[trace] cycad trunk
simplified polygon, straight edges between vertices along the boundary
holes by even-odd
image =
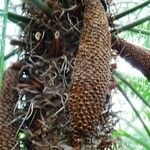
[[[150,79],[150,51],[147,50],[141,47],[137,46],[134,45],[122,39],[118,38],[113,38],[112,41],[112,49],[113,49],[117,50],[121,57],[122,57],[126,60],[134,67],[140,70],[145,76],[146,77],[149,79]]]
[[[9,150],[14,147],[17,141],[16,140],[16,135],[17,127],[11,124],[12,125],[8,125],[14,118],[14,108],[17,101],[17,93],[13,88],[17,85],[18,81],[18,71],[14,69],[10,68],[9,68],[5,71],[3,79],[3,87],[1,92],[2,92],[0,96],[0,149],[3,150]],[[17,149],[16,147],[15,149]]]

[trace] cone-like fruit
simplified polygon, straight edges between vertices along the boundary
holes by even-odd
[[[150,79],[150,51],[147,50],[141,47],[137,46],[134,45],[122,39],[118,38],[115,38],[115,36],[112,40],[112,49],[113,49],[117,50],[121,57],[122,57],[127,61],[134,67],[138,69],[149,79]]]
[[[83,28],[81,33],[81,37],[79,46],[79,50],[76,56],[74,64],[74,70],[72,74],[72,82],[70,87],[68,103],[70,122],[72,130],[73,137],[77,140],[81,140],[87,136],[95,132],[95,127],[98,123],[100,114],[102,110],[102,107],[105,101],[109,83],[110,79],[110,64],[109,66],[110,58],[110,49],[111,51],[110,36],[109,29],[106,15],[102,5],[99,0],[88,0],[85,7],[84,17],[83,24]]]
[[[3,85],[2,90],[0,94],[0,150],[10,150],[14,147],[16,143],[16,139],[15,138],[17,128],[13,125],[8,125],[14,118],[13,113],[14,107],[16,103],[17,99],[17,93],[18,92],[14,91],[13,87],[15,87],[18,81],[18,71],[14,69],[10,68],[8,68],[5,72],[3,78]],[[14,149],[17,150],[17,148]]]

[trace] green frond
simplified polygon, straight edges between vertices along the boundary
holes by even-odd
[[[128,92],[132,97],[136,96],[140,99],[141,99],[144,104],[148,107],[150,108],[150,85],[148,81],[149,80],[144,79],[146,78],[142,78],[127,76],[123,77],[120,73],[116,72],[115,71],[115,75],[117,79],[120,79],[118,80],[117,80],[119,85],[123,86],[126,92]],[[129,80],[126,80],[127,79]]]
[[[141,150],[139,149],[144,150],[149,150],[150,149],[150,145],[148,144],[150,144],[147,140],[149,139],[146,140],[141,138],[139,138],[130,134],[125,131],[121,130],[117,130],[119,131],[116,131],[113,133],[114,137],[122,137],[126,139],[127,144],[128,148],[131,146],[131,148],[138,148],[138,150]],[[141,146],[141,148],[138,147]],[[130,148],[129,150],[131,150]]]
[[[8,12],[8,6],[9,0],[5,0],[4,3],[5,1],[4,6],[4,10],[0,12],[0,26],[2,26],[2,30],[0,30],[0,88],[1,90],[2,83],[2,79],[4,68],[4,57],[5,43],[6,29],[7,22]]]

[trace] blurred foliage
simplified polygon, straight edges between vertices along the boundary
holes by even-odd
[[[150,20],[149,20],[133,28],[133,30],[131,29],[128,30],[120,33],[119,36],[130,42],[134,42],[132,43],[148,48],[150,48]],[[150,4],[145,7],[142,7],[142,8],[135,11],[117,20],[115,23],[119,28],[119,26],[123,26],[127,24],[131,23],[142,18],[146,16],[149,16],[150,12],[149,5],[150,7]],[[114,3],[111,8],[111,13],[112,11],[115,15],[131,9],[132,8],[136,7],[136,6],[145,2],[149,0],[130,1],[120,0],[113,0]],[[142,32],[143,31],[145,32]]]
[[[137,41],[138,44],[146,48],[149,48],[150,50],[150,21],[148,21],[144,23],[139,25],[132,29],[125,31],[120,34],[120,36],[124,38],[124,39],[132,42]],[[143,32],[145,31],[146,33]]]
[[[150,147],[149,138],[144,136],[142,132],[140,136],[139,137],[139,133],[133,134],[131,134],[127,132],[122,130],[119,130],[113,133],[114,138],[122,138],[124,141],[124,150],[126,149],[131,150],[136,150],[134,149],[141,150],[150,150]],[[116,148],[116,149],[120,150],[117,148]]]
[[[7,16],[8,8],[8,6],[9,0],[4,0],[4,2],[3,6],[1,4],[1,8],[2,6],[3,8],[3,10],[0,10],[0,28],[1,26],[0,31],[0,88],[1,90],[2,78],[4,67],[4,54],[5,46],[6,32],[7,18],[8,14]]]
[[[146,78],[142,77],[137,77],[128,75],[124,76],[120,74],[122,73],[115,73],[116,77],[117,75],[117,80],[119,85],[122,85],[126,92],[127,93],[133,98],[137,99],[137,97],[141,99],[144,102],[142,103],[146,103],[146,105],[150,106],[150,84],[148,80]],[[119,75],[119,79],[118,77]]]
[[[127,75],[122,75],[118,73],[116,73],[116,78],[117,82],[122,89],[123,89],[124,93],[130,97],[130,101],[129,104],[132,108],[133,112],[135,112],[135,113],[132,118],[133,118],[131,123],[127,120],[129,119],[125,117],[124,118],[120,118],[121,121],[122,119],[125,125],[126,123],[127,129],[126,131],[120,130],[115,131],[114,133],[114,137],[116,138],[120,138],[121,144],[124,145],[120,147],[126,147],[126,148],[130,150],[134,149],[143,150],[149,150],[150,148],[150,135],[149,137],[150,130],[150,126],[149,128],[148,123],[150,120],[150,84],[145,77],[134,77]],[[148,129],[146,130],[143,129],[139,123],[136,127],[133,125],[132,125],[137,119],[138,118],[141,122],[143,125],[144,123],[143,128],[144,126]],[[141,103],[141,108],[140,110],[136,108],[136,106],[139,100]],[[138,94],[143,98],[141,100]],[[118,150],[120,150],[120,148],[115,148]],[[132,133],[131,131],[132,128]],[[148,130],[148,135],[147,133]],[[134,87],[134,91],[133,89]],[[146,105],[145,103],[146,101]]]
[[[142,109],[138,110],[138,114],[142,119],[146,125],[150,132],[150,128],[149,126],[150,118],[150,106],[149,108],[150,102],[150,84],[148,80],[146,78],[142,77],[136,77],[131,75],[131,74],[126,75],[122,75],[120,72],[122,78],[130,84],[126,84],[123,80],[119,80],[116,76],[117,82],[123,89],[125,93],[129,96],[135,107],[136,108],[137,103],[141,102],[141,108]],[[124,119],[123,120],[127,128],[126,130],[118,130],[114,132],[114,136],[118,141],[116,147],[113,149],[118,150],[136,150],[134,149],[141,150],[149,150],[150,148],[150,137],[141,126],[139,123],[136,127],[133,122],[138,118],[134,113],[132,117],[132,122],[126,121],[129,119],[124,116],[124,118],[120,118],[120,120]],[[150,21],[147,21],[133,28],[120,33],[119,36],[128,41],[131,42],[136,45],[150,49]],[[121,26],[126,25],[123,23],[129,22],[133,22],[133,21],[143,17],[144,16],[149,14],[149,7],[144,7],[146,8],[141,9],[126,16],[117,21],[117,23]],[[120,4],[120,6],[116,6],[116,11],[120,11],[121,12],[127,10],[132,7],[136,6],[138,3],[142,3],[144,1],[132,2],[133,3],[124,2],[124,0],[122,0]],[[145,105],[145,101],[147,105]],[[132,128],[132,133],[131,131]]]

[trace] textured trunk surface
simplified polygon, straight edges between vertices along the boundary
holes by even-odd
[[[14,118],[13,113],[14,107],[16,103],[17,98],[17,94],[14,90],[13,87],[15,87],[18,81],[18,71],[17,71],[13,69],[9,68],[5,71],[3,79],[3,87],[2,92],[0,95],[0,150],[10,150],[15,146],[16,142],[15,133],[16,135],[16,127],[12,125],[8,125]],[[16,147],[15,150],[17,149]]]
[[[125,41],[125,40],[118,38],[116,39],[114,39],[112,43],[112,49],[113,49],[117,50],[121,57],[122,57],[127,61],[134,67],[141,71],[145,76],[146,77],[149,79],[150,79],[150,51],[149,51],[145,49],[134,45],[130,43]]]
[[[101,113],[103,104],[105,101],[109,83],[110,75],[110,69],[109,65],[111,44],[110,43],[110,36],[108,28],[108,24],[105,12],[102,5],[99,0],[89,0],[86,5],[84,15],[83,25],[83,29],[81,33],[81,37],[80,41],[79,50],[75,59],[74,66],[75,64],[74,70],[72,74],[72,83],[70,88],[68,104],[70,120],[73,136],[75,141],[81,141],[95,132],[95,128],[99,121],[99,117]]]

